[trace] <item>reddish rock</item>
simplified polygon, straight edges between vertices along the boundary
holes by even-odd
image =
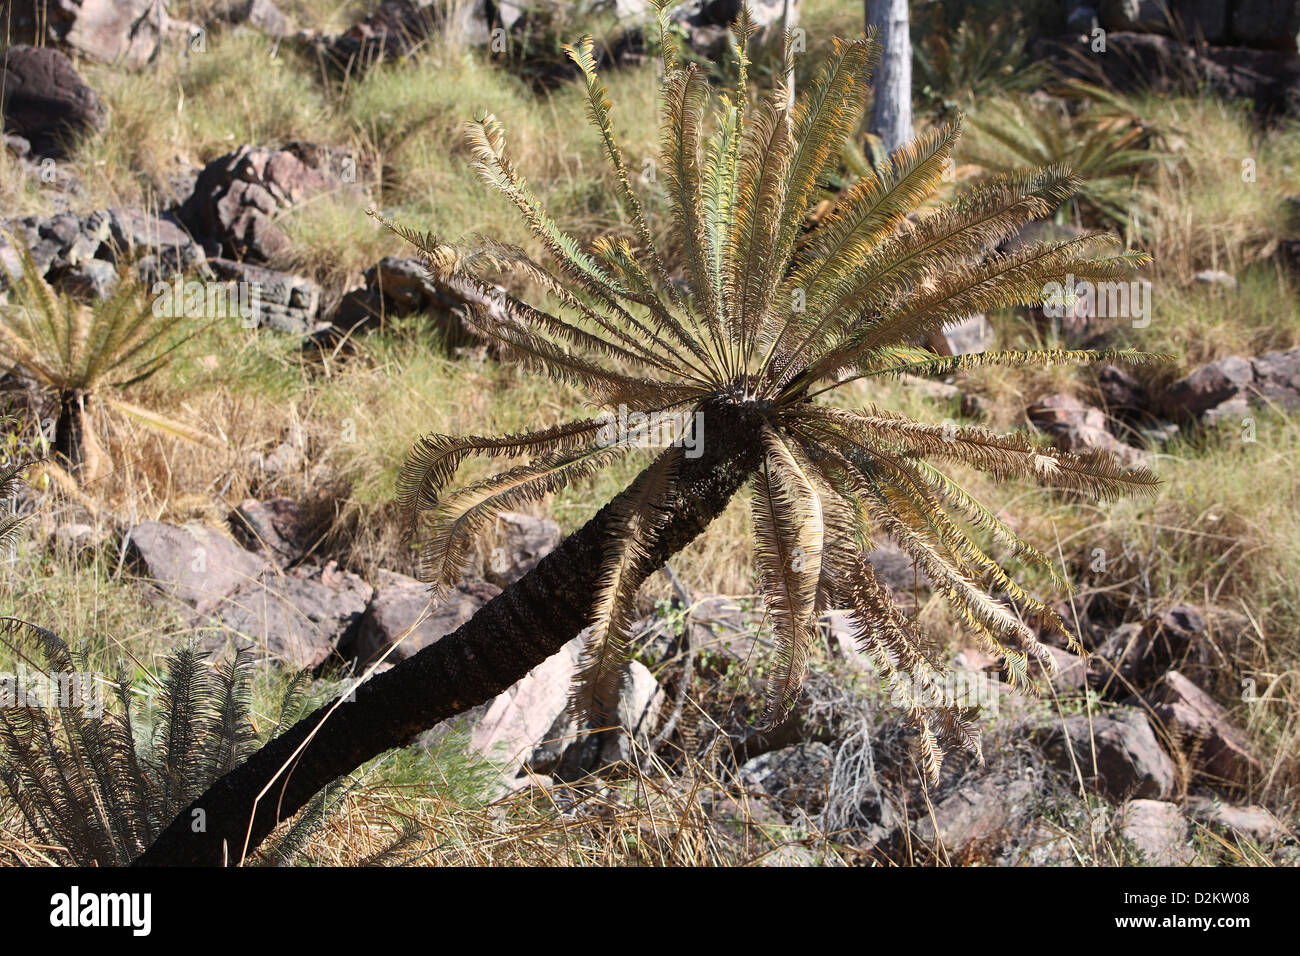
[[[1133,708],[1122,707],[1103,713],[1072,717],[1050,731],[1044,745],[1045,754],[1056,767],[1072,779],[1081,774],[1086,784],[1114,800],[1129,797],[1163,799],[1172,794],[1175,782],[1175,768],[1171,759],[1160,746],[1145,714]]]
[[[1144,862],[1153,866],[1189,866],[1195,861],[1195,855],[1189,845],[1188,822],[1177,805],[1160,800],[1136,799],[1129,801],[1122,807],[1117,822],[1120,835],[1129,840],[1142,856]]]
[[[63,157],[72,139],[101,129],[106,121],[106,111],[98,95],[83,80],[66,57],[56,49],[14,46],[5,51],[0,76],[0,110],[3,114],[4,132],[22,136],[36,155]]]
[[[1046,397],[1028,408],[1028,415],[1034,426],[1054,437],[1055,446],[1065,451],[1084,453],[1099,450],[1112,453],[1124,464],[1131,466],[1149,464],[1149,454],[1122,442],[1107,430],[1108,419],[1103,411],[1087,405],[1072,395],[1060,393]]]
[[[357,180],[355,159],[346,153],[312,144],[292,143],[281,149],[246,146],[210,162],[197,178],[193,192],[181,208],[180,217],[195,235],[213,240],[227,257],[265,262],[290,251],[288,238],[273,221],[277,213],[324,192],[353,187]]]
[[[1220,782],[1243,786],[1262,769],[1259,760],[1251,753],[1245,733],[1231,720],[1227,710],[1177,670],[1167,672],[1149,696],[1155,717],[1199,770]]]

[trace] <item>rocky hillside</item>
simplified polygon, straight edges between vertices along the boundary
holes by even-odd
[[[953,754],[936,786],[926,784],[899,710],[835,610],[821,618],[813,672],[794,717],[768,733],[755,731],[772,640],[744,548],[746,509],[739,501],[642,596],[634,662],[610,730],[580,734],[565,710],[580,647],[574,643],[494,700],[368,768],[311,854],[316,862],[359,862],[385,840],[392,806],[420,825],[429,862],[1015,865],[1298,864],[1300,682],[1300,298],[1300,6],[1269,2],[1056,2],[1011,13],[937,2],[914,14],[917,127],[965,114],[969,124],[946,190],[1029,164],[1073,164],[1090,189],[1004,246],[1107,230],[1153,256],[1151,267],[1118,290],[1069,289],[1060,306],[977,315],[923,343],[938,356],[970,356],[968,367],[940,379],[907,377],[855,395],[932,420],[1020,431],[1066,451],[1106,450],[1162,476],[1155,500],[1105,504],[968,474],[971,490],[1050,558],[1072,594],[1020,567],[1078,635],[1086,656],[1054,646],[1057,674],[1034,673],[1029,694],[950,612],[906,554],[884,545],[871,558],[894,598],[956,661],[955,697],[982,710],[984,763]],[[203,316],[147,375],[113,384],[122,407],[84,403],[79,467],[54,458],[68,407],[57,386],[9,350],[0,370],[7,460],[40,458],[13,504],[29,520],[4,573],[6,609],[82,643],[89,669],[108,674],[125,658],[136,687],[156,704],[158,661],[189,639],[218,662],[249,645],[259,660],[253,711],[265,713],[301,671],[322,701],[449,634],[552,550],[633,475],[627,471],[501,519],[450,598],[431,607],[393,510],[394,476],[411,441],[428,431],[500,434],[565,421],[584,407],[578,390],[543,382],[494,352],[463,316],[494,304],[444,284],[368,213],[451,237],[482,234],[541,250],[468,170],[460,124],[491,109],[507,121],[536,188],[565,227],[590,238],[622,223],[563,43],[593,31],[628,153],[654,164],[656,34],[638,0],[559,4],[377,2],[16,0],[6,4],[0,192],[0,309],[14,309],[25,262],[75,309],[107,310],[133,295],[157,316]],[[986,350],[1040,347],[1139,348],[1172,356],[1166,365],[1007,370],[978,363]],[[833,36],[859,30],[860,4],[796,3],[796,85]],[[738,3],[692,0],[672,16],[693,57],[719,62]],[[10,801],[0,806],[0,850],[16,864],[63,862],[28,836]],[[773,76],[783,3],[755,2],[755,71]],[[870,136],[854,132],[825,207],[877,158]],[[14,671],[24,651],[0,646],[0,671]]]

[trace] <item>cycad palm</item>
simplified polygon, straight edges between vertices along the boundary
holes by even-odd
[[[1042,300],[1044,284],[1067,277],[1100,281],[1125,278],[1145,257],[1111,250],[1107,236],[1034,244],[1008,256],[991,251],[1025,222],[1052,212],[1079,184],[1062,168],[1046,168],[997,180],[949,205],[918,213],[938,187],[959,129],[955,126],[924,134],[837,200],[832,216],[807,236],[801,230],[844,137],[858,122],[875,46],[868,37],[840,44],[792,109],[782,88],[752,102],[745,82],[747,17],[735,26],[741,84],[720,98],[707,134],[710,90],[699,68],[679,65],[670,33],[664,29],[662,168],[672,212],[671,235],[686,282],[678,283],[655,244],[613,134],[606,94],[596,74],[590,37],[567,49],[586,79],[589,113],[615,172],[619,198],[638,241],[606,236],[587,248],[557,227],[508,158],[502,128],[491,115],[468,128],[478,174],[511,198],[558,267],[554,274],[516,248],[484,240],[470,250],[395,227],[421,249],[442,280],[496,301],[469,316],[480,331],[546,374],[587,388],[601,407],[650,414],[701,413],[717,432],[762,448],[752,477],[755,562],[780,649],[769,687],[766,721],[782,721],[797,698],[819,610],[851,608],[858,642],[887,681],[934,693],[944,665],[914,624],[897,610],[864,556],[887,536],[912,557],[1018,682],[1025,682],[1029,657],[1051,663],[1030,624],[1066,633],[1058,615],[1018,587],[968,533],[976,528],[1020,556],[1050,568],[1044,557],[929,463],[961,461],[1002,478],[1024,478],[1105,497],[1156,484],[1147,470],[1123,470],[1106,455],[1074,455],[1041,448],[1022,437],[914,422],[873,405],[851,411],[823,401],[849,381],[982,365],[1086,361],[1094,352],[1000,352],[941,360],[911,344],[974,312]],[[413,448],[400,482],[400,502],[412,527],[428,517],[423,570],[437,591],[452,586],[466,571],[474,537],[500,511],[559,489],[634,451],[641,437],[631,429],[609,442],[607,416],[501,437],[428,435]],[[628,653],[627,636],[644,557],[681,496],[682,446],[672,445],[658,455],[619,502],[590,616],[585,663],[571,703],[579,718],[603,717],[615,698]],[[942,737],[978,746],[966,715],[954,707],[925,708],[918,693],[911,711],[931,772],[937,772]],[[550,313],[496,291],[485,278],[493,269],[515,273],[545,290],[562,308]],[[458,466],[471,454],[532,459],[485,480],[448,492]]]
[[[895,607],[863,558],[877,538],[895,538],[1018,676],[1042,649],[1016,608],[1059,630],[1057,615],[1021,591],[967,533],[974,526],[1030,560],[1046,561],[926,460],[969,463],[1002,478],[1024,477],[1105,497],[1155,484],[1147,471],[1124,471],[1106,456],[1057,453],[1018,437],[913,422],[876,407],[850,412],[823,398],[846,381],[977,365],[1085,361],[1093,354],[1049,351],[939,358],[909,343],[974,311],[1039,300],[1051,280],[1121,278],[1143,261],[1132,252],[1106,256],[1103,237],[1035,245],[1008,256],[988,254],[999,241],[1067,196],[1076,183],[1061,170],[1045,170],[994,183],[948,207],[912,217],[940,181],[956,130],[927,134],[841,197],[834,215],[805,237],[804,219],[859,113],[874,44],[865,39],[842,44],[791,110],[781,89],[751,105],[744,79],[747,15],[737,28],[741,83],[718,107],[714,132],[703,132],[710,92],[700,69],[680,66],[661,11],[664,56],[663,175],[672,209],[673,256],[658,252],[617,146],[588,40],[571,50],[587,82],[590,112],[616,173],[617,189],[637,242],[611,236],[587,248],[560,230],[506,157],[500,126],[488,117],[471,128],[478,171],[512,199],[559,268],[553,274],[518,249],[487,241],[468,251],[395,226],[467,300],[494,303],[469,316],[482,332],[548,375],[587,387],[601,407],[698,414],[699,458],[670,445],[618,496],[461,627],[301,721],[199,797],[210,827],[196,834],[182,812],[137,865],[216,864],[250,850],[329,782],[438,723],[500,694],[580,632],[587,631],[586,665],[573,697],[577,714],[600,719],[622,678],[632,598],[649,575],[702,532],[747,481],[753,484],[756,555],[762,590],[781,643],[766,719],[778,721],[795,702],[818,610],[836,605],[853,609],[859,641],[891,682],[935,687],[942,665],[934,649]],[[524,434],[497,437],[428,435],[413,448],[398,490],[409,523],[429,522],[424,569],[439,592],[463,574],[475,536],[500,510],[547,494],[637,450],[633,435],[602,441],[610,420],[598,417]],[[930,771],[937,771],[941,736],[976,744],[965,715],[948,706],[927,710],[919,693],[910,715],[920,729]],[[498,268],[524,276],[562,306],[555,315],[501,293],[483,277]],[[448,492],[460,465],[471,454],[531,460],[485,480]]]
[[[57,396],[59,409],[54,438],[55,450],[64,462],[83,470],[83,477],[94,478],[99,457],[98,443],[87,421],[90,400],[96,400],[153,428],[196,442],[211,442],[208,437],[182,423],[121,399],[120,392],[153,376],[195,332],[199,325],[187,315],[160,315],[138,284],[124,280],[106,301],[89,304],[56,292],[45,280],[27,248],[18,242],[21,272],[11,278],[12,303],[0,310],[0,358],[17,366]]]

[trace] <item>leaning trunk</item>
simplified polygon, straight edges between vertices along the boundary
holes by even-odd
[[[135,862],[139,865],[217,865],[240,862],[283,820],[295,813],[326,785],[387,750],[408,744],[416,735],[499,694],[560,649],[588,624],[604,547],[614,533],[612,502],[516,583],[479,610],[471,620],[454,632],[357,688],[354,698],[329,714],[331,703],[305,718],[217,782],[180,815]],[[634,569],[641,582],[702,532],[717,517],[758,464],[757,420],[748,406],[713,405],[702,415],[701,457],[683,460],[673,513],[647,557]]]

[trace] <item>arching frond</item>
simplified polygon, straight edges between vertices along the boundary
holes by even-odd
[[[816,600],[821,576],[821,560],[824,534],[821,501],[801,455],[775,429],[763,429],[764,464],[754,478],[753,515],[755,544],[754,551],[765,603],[772,617],[778,647],[769,682],[765,724],[772,727],[784,720],[798,698],[806,671],[808,650],[814,633]]]
[[[413,532],[420,512],[438,507],[443,489],[452,481],[461,463],[471,454],[482,454],[493,457],[540,457],[546,454],[564,452],[588,444],[605,423],[602,419],[589,419],[558,425],[542,430],[499,437],[429,434],[417,440],[409,451],[396,482],[396,500],[408,535]]]
[[[682,454],[681,447],[671,447],[637,478],[613,516],[618,533],[610,543],[603,563],[590,625],[569,703],[570,713],[579,726],[608,719],[616,707],[630,653],[627,640],[633,621],[634,601],[641,582],[635,571],[648,560],[648,550],[656,533],[670,517],[669,507]]]
[[[429,520],[429,539],[420,552],[420,576],[428,582],[435,597],[439,597],[461,580],[468,568],[474,541],[498,514],[556,492],[571,484],[586,479],[625,454],[630,448],[625,442],[606,446],[598,444],[572,450],[547,454],[528,464],[514,467],[499,474],[457,490],[444,497]]]

